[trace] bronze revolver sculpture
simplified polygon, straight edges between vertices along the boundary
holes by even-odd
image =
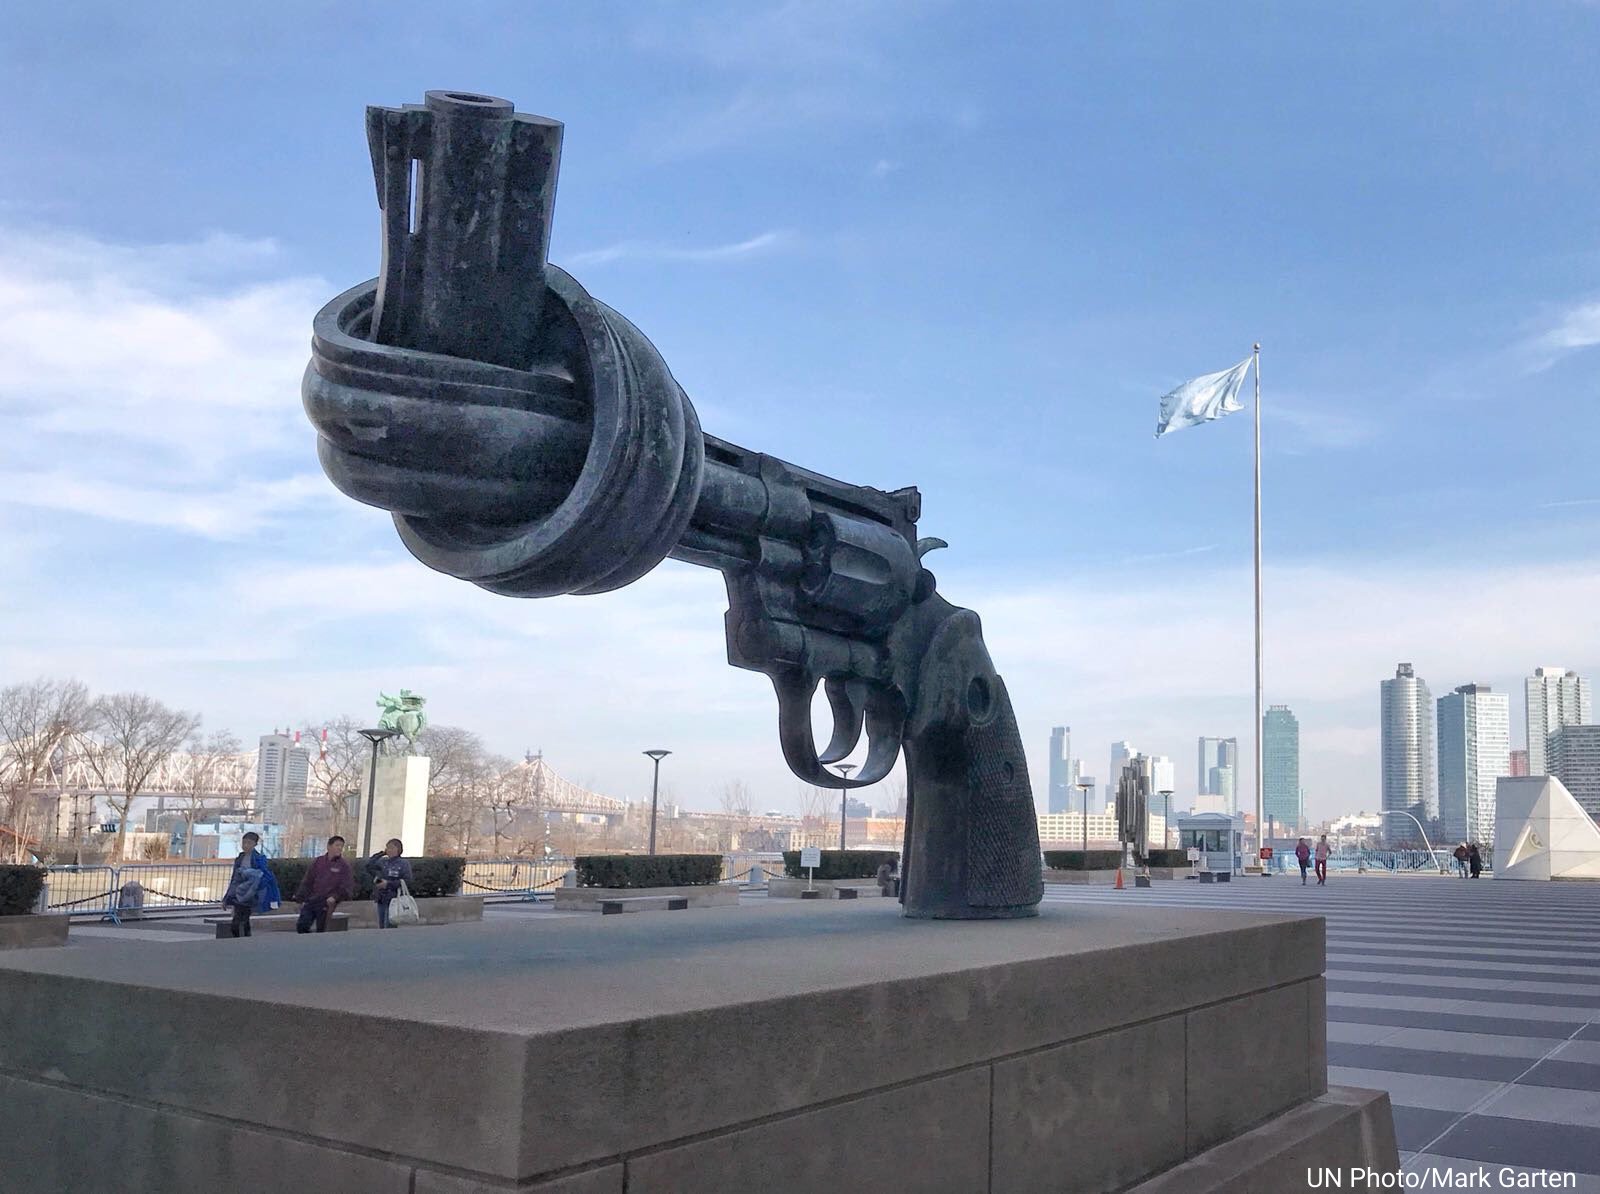
[[[828,788],[876,784],[906,753],[907,801],[901,899],[907,916],[968,919],[1032,916],[1043,894],[1037,826],[1024,755],[1007,691],[985,648],[977,615],[944,601],[921,557],[944,542],[917,536],[921,497],[914,487],[887,492],[837,481],[703,434],[693,407],[643,333],[546,260],[563,126],[488,96],[430,91],[423,105],[368,108],[367,128],[383,225],[382,275],[336,297],[318,313],[303,393],[325,471],[344,494],[391,511],[402,542],[424,564],[497,593],[522,597],[599,593],[634,582],[668,556],[722,571],[729,591],[726,633],[729,663],[767,674],[777,692],[782,753],[799,779]],[[820,681],[834,715],[833,737],[819,753],[809,713]],[[865,729],[869,753],[857,776],[846,780],[825,766],[851,754]]]

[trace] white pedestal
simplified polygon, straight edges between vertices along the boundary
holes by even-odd
[[[382,849],[389,838],[400,838],[408,855],[417,856],[424,852],[430,759],[423,756],[379,756],[377,763],[370,841],[366,838],[368,777],[364,773],[362,781],[362,800],[356,825],[357,841],[354,848],[363,858]]]

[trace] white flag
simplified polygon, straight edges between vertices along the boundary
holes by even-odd
[[[1247,358],[1232,369],[1188,380],[1162,397],[1155,434],[1157,438],[1165,434],[1245,409],[1236,399],[1253,358]]]

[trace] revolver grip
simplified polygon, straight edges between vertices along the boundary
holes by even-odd
[[[1037,822],[1022,744],[1005,684],[992,667],[976,614],[960,609],[940,625],[922,662],[918,703],[906,728],[908,803],[902,898],[907,917],[957,919],[1015,918],[1036,915],[1043,889]]]

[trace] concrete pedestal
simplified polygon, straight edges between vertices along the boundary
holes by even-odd
[[[8,1194],[194,1192],[253,1187],[268,1173],[274,1188],[402,1194],[658,1194],[691,1190],[1006,1192],[1118,1190],[1192,1163],[1201,1176],[1164,1189],[1231,1191],[1244,1162],[1215,1151],[1254,1129],[1267,1132],[1271,1155],[1392,1170],[1398,1162],[1385,1097],[1326,1092],[1322,920],[1158,907],[1045,907],[1038,919],[995,922],[905,921],[891,900],[708,909],[695,915],[466,924],[441,932],[262,937],[248,951],[209,941],[177,949],[121,945],[0,955],[0,1164]]]
[[[24,914],[0,917],[0,950],[26,949],[65,945],[68,939],[69,917],[61,915]]]
[[[736,886],[721,884],[641,888],[560,887],[554,890],[554,904],[558,910],[599,912],[601,903],[622,899],[655,896],[688,899],[690,908],[701,908],[738,906],[739,890]]]

